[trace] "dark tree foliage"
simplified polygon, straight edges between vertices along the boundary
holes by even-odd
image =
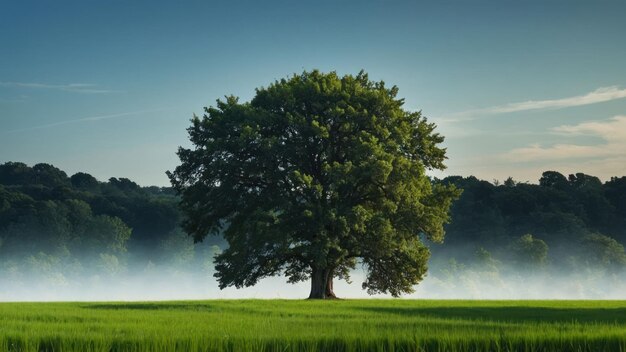
[[[598,241],[599,237],[588,237],[600,233],[611,240],[626,243],[626,177],[614,178],[604,184],[596,177],[579,173],[567,177],[555,171],[545,171],[537,184],[520,183],[509,179],[501,185],[497,185],[471,177],[463,178],[456,176],[439,181],[445,184],[454,184],[465,191],[452,208],[452,222],[446,226],[446,246],[437,248],[437,252],[444,252],[453,248],[469,248],[485,248],[496,253],[501,252],[503,257],[509,256],[511,247],[519,244],[519,237],[525,234],[532,234],[534,241],[543,240],[550,249],[550,258],[553,263],[562,264],[575,253],[584,253],[586,247],[591,246],[590,251],[596,251],[599,242],[605,243],[607,248],[618,248],[610,241]],[[595,256],[591,261],[598,261],[601,256]],[[588,261],[588,257],[581,260]]]
[[[36,168],[18,162],[0,163],[0,281],[9,276],[18,280],[48,273],[55,280],[60,271],[55,272],[52,268],[61,268],[68,276],[75,272],[95,272],[100,275],[117,273],[128,263],[136,263],[127,270],[143,270],[150,265],[159,264],[162,269],[203,268],[203,273],[213,273],[211,258],[222,251],[211,243],[226,247],[221,235],[194,246],[182,233],[178,226],[180,219],[177,194],[172,188],[142,187],[127,179],[117,178],[112,182],[100,182],[87,173],[78,173],[68,178],[65,173],[50,165],[42,164]],[[579,173],[567,176],[552,171],[544,174],[540,184],[531,184],[508,179],[501,184],[483,181],[473,177],[452,176],[433,183],[445,185],[452,184],[465,190],[451,208],[452,221],[446,227],[445,244],[429,244],[433,259],[445,263],[455,257],[456,267],[481,265],[487,271],[514,269],[510,274],[530,275],[537,270],[559,273],[591,273],[624,274],[626,267],[623,245],[626,241],[626,177],[614,177],[603,183],[595,177]],[[547,256],[543,255],[542,243],[547,247]],[[532,238],[521,239],[524,234],[532,234]],[[526,251],[522,248],[539,249],[535,251]],[[310,274],[303,270],[303,277]],[[524,274],[518,268],[526,268]]]
[[[168,175],[182,197],[181,207],[186,216],[184,227],[198,242],[210,234],[223,234],[230,246],[215,259],[220,288],[250,286],[265,277],[283,274],[292,282],[311,279],[311,298],[333,298],[333,278],[346,278],[359,259],[368,272],[363,287],[370,293],[389,293],[394,296],[409,292],[424,277],[429,252],[420,237],[436,242],[442,242],[450,204],[459,193],[454,186],[432,185],[425,173],[426,169],[444,169],[445,150],[439,146],[444,139],[420,113],[402,110],[403,100],[397,98],[398,88],[371,81],[365,73],[340,77],[335,73],[312,71],[275,82],[266,88],[259,88],[250,103],[239,103],[237,98],[230,97],[205,110],[203,118],[194,117],[188,130],[193,149],[180,148],[178,154],[183,163]]]
[[[606,198],[613,207],[614,211],[610,219],[609,223],[612,229],[621,230],[623,234],[621,238],[622,242],[626,241],[626,176],[621,177],[614,177],[609,181],[604,184],[603,188]]]
[[[7,185],[14,185],[27,184],[30,182],[32,169],[27,166],[26,164],[18,162],[7,162],[7,163],[0,165],[0,184]]]
[[[600,266],[607,269],[612,272],[617,272],[626,268],[626,253],[623,245],[618,242],[614,239],[604,235],[598,234],[591,234],[582,238],[582,250],[585,252],[581,254],[588,266]]]
[[[88,191],[96,191],[99,189],[100,185],[96,178],[87,173],[79,172],[70,177],[70,179],[72,186],[78,189]]]
[[[560,190],[564,190],[570,186],[566,177],[560,173],[555,171],[545,171],[539,180],[539,185],[543,187],[554,188]]]
[[[158,187],[143,188],[126,178],[112,178],[107,182],[100,182],[87,173],[79,172],[68,178],[66,173],[49,164],[37,164],[32,167],[16,162],[0,163],[0,237],[4,243],[1,250],[21,256],[38,252],[55,253],[68,249],[74,253],[98,258],[99,253],[114,253],[122,256],[128,247],[144,254],[157,250],[160,242],[164,241],[179,225],[178,199],[172,190]]]
[[[51,165],[42,163],[34,165],[32,168],[23,163],[17,162],[7,162],[7,163],[0,165],[0,184],[9,185],[39,185],[52,188],[66,186],[70,186],[70,181],[65,172]]]
[[[542,240],[535,238],[530,234],[525,234],[513,242],[510,248],[514,263],[516,265],[521,269],[535,269],[545,265],[548,257],[548,245]]]

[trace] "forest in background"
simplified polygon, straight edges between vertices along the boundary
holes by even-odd
[[[69,177],[65,172],[49,164],[37,164],[31,167],[19,162],[0,164],[0,281],[5,289],[10,286],[15,290],[46,290],[51,287],[73,289],[97,289],[110,283],[140,277],[155,281],[165,273],[175,276],[190,274],[208,276],[212,275],[212,259],[218,248],[219,240],[196,245],[179,227],[180,217],[177,198],[172,189],[160,187],[142,187],[125,178],[111,178],[105,182],[100,182],[90,175],[80,172]]]
[[[195,244],[179,227],[181,219],[176,193],[169,187],[142,187],[127,178],[111,178],[103,183],[83,171],[70,176],[50,164],[27,165],[19,162],[8,162],[0,166],[0,291],[7,290],[94,289],[113,283],[134,281],[139,277],[154,281],[185,277],[191,280],[209,280],[213,272],[213,256],[224,248],[225,243],[219,238],[209,238],[206,242]],[[615,177],[606,182],[582,173],[567,176],[548,170],[542,174],[538,184],[521,183],[511,179],[490,182],[471,177],[452,176],[432,182],[451,183],[464,190],[462,195],[452,208],[451,221],[446,227],[446,237],[443,245],[429,244],[432,254],[426,289],[438,290],[444,298],[460,292],[484,296],[486,292],[515,292],[532,289],[533,285],[555,285],[554,277],[565,278],[570,285],[561,289],[578,292],[585,297],[607,297],[607,283],[622,282],[626,271],[626,177]]]

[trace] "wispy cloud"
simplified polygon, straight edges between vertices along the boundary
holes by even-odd
[[[614,85],[609,87],[602,87],[583,95],[576,96],[558,99],[544,100],[531,100],[523,102],[512,103],[484,108],[465,111],[455,113],[442,117],[442,120],[452,121],[467,120],[471,120],[488,115],[518,112],[525,111],[538,110],[557,109],[587,105],[615,100],[618,99],[626,98],[626,89]]]
[[[167,109],[153,109],[151,110],[146,110],[127,112],[113,114],[92,116],[69,120],[65,120],[52,123],[11,130],[4,131],[4,134],[9,133],[26,131],[49,128],[70,124],[89,122],[111,119],[135,116],[150,113],[162,111]]]
[[[0,103],[22,103],[28,101],[29,97],[28,95],[18,95],[20,96],[16,96],[7,98],[0,98]]]
[[[556,144],[549,146],[544,146],[540,144],[533,144],[529,146],[515,149],[504,155],[505,159],[519,162],[574,159],[597,158],[626,158],[626,116],[616,116],[608,120],[588,122],[575,125],[565,125],[552,128],[552,132],[567,136],[590,136],[600,138],[603,142],[596,145],[566,144]],[[624,168],[626,172],[626,166]]]
[[[98,94],[120,92],[118,91],[98,88],[98,86],[94,84],[79,83],[61,84],[53,84],[21,82],[12,82],[0,81],[0,86],[36,89],[61,90],[62,91],[82,93],[93,94]]]

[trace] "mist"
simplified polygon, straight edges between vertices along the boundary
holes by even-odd
[[[226,299],[304,299],[308,297],[310,287],[309,281],[289,285],[284,277],[272,277],[263,279],[255,286],[238,289],[230,287],[220,291],[211,264],[192,268],[210,258],[197,258],[193,255],[187,257],[187,262],[173,264],[169,259],[157,264],[144,258],[129,259],[125,264],[126,269],[114,273],[101,267],[78,271],[68,268],[49,266],[35,270],[24,270],[18,273],[13,260],[13,267],[5,261],[0,266],[0,301],[136,301]],[[612,272],[599,268],[576,272],[549,266],[529,270],[502,263],[496,266],[475,261],[460,262],[448,254],[436,253],[431,261],[427,275],[411,294],[403,295],[402,299],[626,299],[626,274]],[[358,267],[351,274],[351,283],[335,280],[335,292],[341,298],[392,298],[388,295],[370,295],[360,288],[366,274],[365,268]],[[197,244],[193,254],[211,252],[211,246]]]

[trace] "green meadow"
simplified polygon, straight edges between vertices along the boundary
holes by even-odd
[[[345,300],[323,301],[287,300],[226,300],[159,302],[133,302],[13,303],[0,303],[0,349],[4,351],[314,351],[626,351],[626,301],[459,301],[399,300]]]

